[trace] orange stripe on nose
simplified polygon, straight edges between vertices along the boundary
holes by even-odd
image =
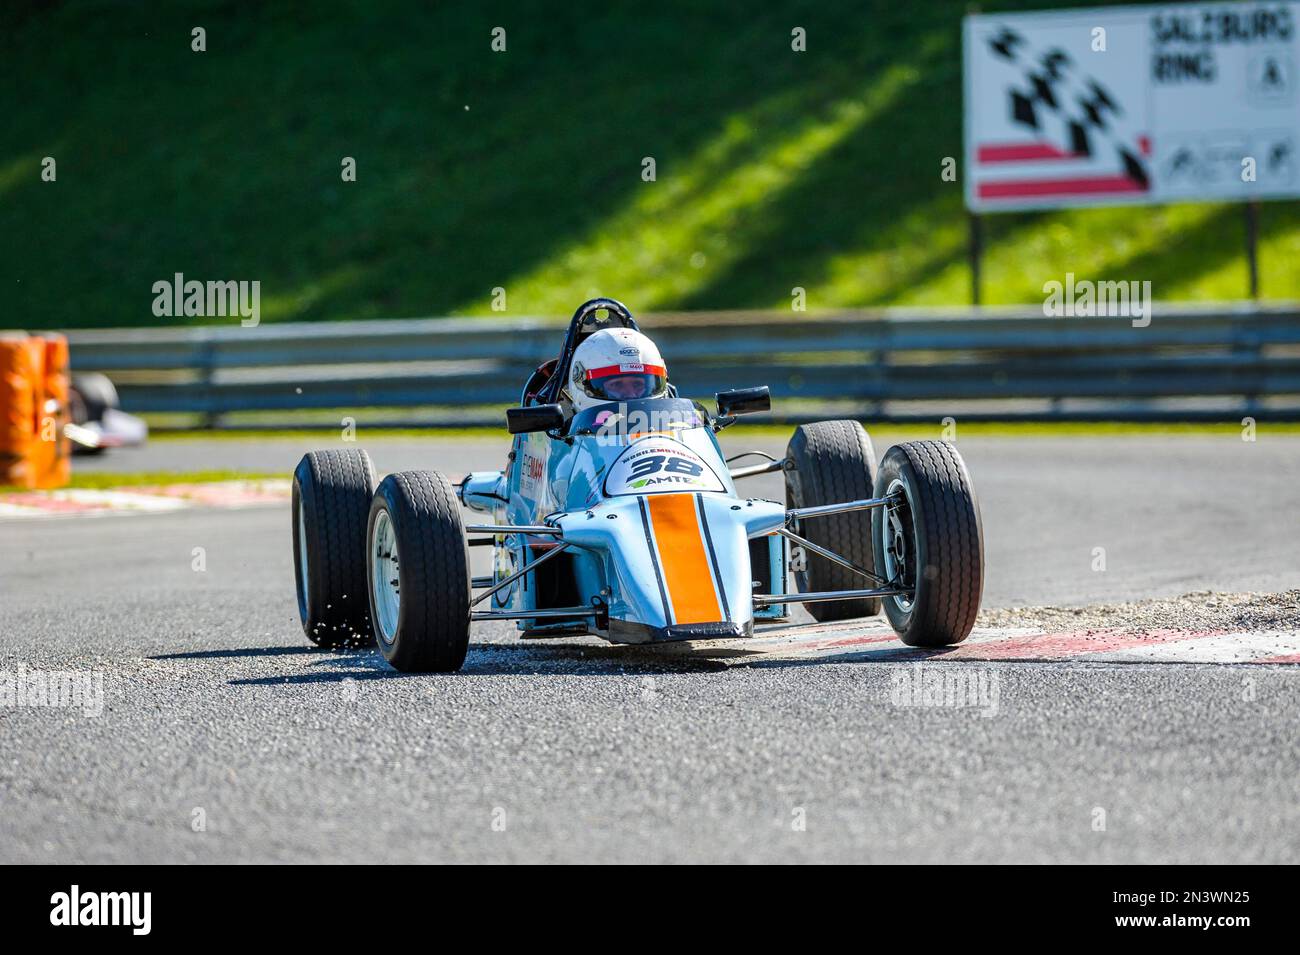
[[[656,543],[676,623],[686,624],[723,622],[723,617],[716,595],[708,556],[697,518],[694,494],[655,494],[646,496]]]

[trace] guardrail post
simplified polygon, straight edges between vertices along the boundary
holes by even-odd
[[[1263,389],[1259,368],[1259,364],[1263,351],[1263,346],[1260,333],[1255,329],[1249,316],[1236,316],[1232,323],[1232,353],[1235,357],[1244,358],[1250,362],[1250,369],[1243,383],[1242,394],[1244,413],[1253,416],[1257,414],[1260,408],[1260,393]]]
[[[1251,199],[1245,203],[1246,228],[1246,251],[1249,280],[1249,295],[1252,300],[1259,299],[1258,250],[1259,207],[1257,200]]]
[[[877,383],[885,383],[886,387],[882,388],[882,394],[871,401],[870,407],[876,421],[884,419],[886,411],[886,401],[884,394],[889,393],[888,385],[890,372],[888,367],[889,357],[892,347],[886,336],[874,351],[872,356],[876,379]]]
[[[201,417],[202,427],[206,429],[219,429],[222,425],[221,409],[217,407],[217,393],[214,387],[217,356],[216,355],[216,342],[205,334],[199,353],[198,372],[204,398],[204,409]]]

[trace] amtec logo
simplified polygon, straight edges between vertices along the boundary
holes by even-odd
[[[149,935],[151,928],[151,892],[89,892],[82,895],[78,885],[73,884],[69,893],[59,892],[51,896],[52,909],[49,922],[55,926],[131,926],[135,935]]]

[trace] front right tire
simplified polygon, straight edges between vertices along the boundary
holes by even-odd
[[[304,455],[295,471],[292,488],[293,550],[298,608],[305,635],[316,644],[328,648],[363,647],[373,645],[366,590],[365,549],[367,516],[375,483],[375,467],[363,449],[315,451]]]
[[[471,614],[470,605],[471,581],[468,550],[459,503],[450,482],[438,472],[410,471],[388,475],[379,485],[370,507],[365,550],[370,612],[380,650],[392,667],[403,672],[453,672],[461,668],[467,652]]]
[[[856,420],[831,420],[802,425],[796,429],[788,445],[787,456],[792,465],[785,471],[787,506],[797,508],[847,502],[872,498],[876,471],[874,451],[869,435]],[[871,517],[869,511],[854,511],[797,522],[793,531],[868,570],[873,564]],[[794,571],[799,592],[873,589],[874,582],[813,552],[804,553],[804,569]],[[816,621],[827,622],[873,616],[881,612],[880,598],[864,598],[850,600],[810,602],[803,606]]]

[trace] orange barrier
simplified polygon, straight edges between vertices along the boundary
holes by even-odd
[[[64,486],[69,482],[71,470],[70,443],[63,430],[69,418],[69,396],[68,343],[63,335],[29,336],[18,334],[0,337],[0,485],[14,485],[26,488],[51,488]]]

